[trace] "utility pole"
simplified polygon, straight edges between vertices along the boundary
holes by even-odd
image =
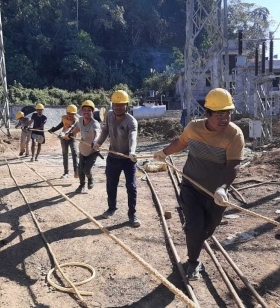
[[[184,85],[183,108],[187,111],[186,122],[187,124],[195,115],[204,113],[204,110],[199,103],[203,102],[206,94],[205,91],[206,75],[211,84],[208,90],[218,86],[229,90],[228,61],[228,45],[227,22],[227,0],[213,0],[211,4],[202,0],[186,0],[186,40],[184,54],[185,58],[184,73]],[[213,44],[207,51],[202,51],[195,47],[196,40],[202,31],[207,33]]]
[[[6,73],[5,58],[4,52],[3,35],[2,28],[1,9],[0,11],[0,86],[2,87],[3,93],[2,102],[0,102],[0,106],[4,109],[1,110],[0,119],[0,127],[1,129],[3,125],[7,130],[7,133],[8,137],[11,137],[10,130],[10,125],[9,104],[8,98],[7,83]]]
[[[78,19],[79,15],[79,0],[77,0],[76,3],[76,24],[77,32],[79,29],[79,23]]]

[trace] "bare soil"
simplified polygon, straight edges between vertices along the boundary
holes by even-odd
[[[6,145],[10,149],[0,156],[0,258],[1,262],[0,277],[0,307],[25,308],[82,307],[76,296],[56,290],[46,281],[46,276],[54,266],[54,256],[60,265],[71,262],[81,262],[92,266],[96,273],[95,277],[77,289],[93,292],[92,296],[82,297],[89,307],[178,308],[186,306],[176,296],[151,275],[142,265],[104,233],[77,208],[80,208],[102,225],[179,289],[186,292],[164,234],[159,213],[144,175],[139,169],[137,173],[138,194],[137,213],[142,223],[141,228],[133,228],[128,224],[127,213],[127,199],[124,176],[122,174],[118,190],[118,209],[115,215],[109,219],[102,219],[101,214],[107,209],[105,169],[105,161],[98,158],[94,171],[95,187],[82,194],[73,193],[79,183],[72,175],[67,179],[59,179],[63,172],[61,149],[59,140],[54,135],[46,134],[47,139],[38,162],[30,162],[28,158],[19,159],[19,130],[12,130],[13,139]],[[280,307],[280,292],[279,239],[275,234],[277,227],[263,220],[228,207],[223,222],[216,231],[215,235],[233,260],[271,308]],[[252,152],[251,141],[247,140],[246,157],[245,164],[234,184],[239,189],[247,204],[242,203],[236,193],[232,192],[231,201],[236,204],[267,217],[279,221],[280,201],[280,193],[278,180],[280,168],[280,151],[278,147],[277,134],[273,142]],[[171,235],[184,268],[186,268],[187,253],[185,243],[185,238],[182,228],[183,219],[168,172],[149,173],[150,178],[159,197],[163,209],[171,211],[173,217],[167,221]],[[207,270],[200,281],[190,283],[197,297],[201,307],[237,307],[207,253],[203,249],[201,257]],[[177,121],[163,120],[142,122],[140,128],[138,152],[142,154],[149,154],[161,148],[183,130]],[[233,283],[236,291],[242,298],[245,307],[258,307],[256,301],[236,277],[235,273],[216,249],[214,243],[208,240]],[[73,282],[78,282],[90,277],[90,271],[76,266],[63,269]],[[184,152],[173,157],[176,166],[181,170],[188,154]],[[55,274],[52,279],[61,285],[65,284],[60,274]],[[33,214],[48,244],[44,240],[35,224]],[[74,205],[65,199],[60,192],[70,198]],[[262,183],[250,189],[250,185]],[[144,161],[139,160],[140,167]]]

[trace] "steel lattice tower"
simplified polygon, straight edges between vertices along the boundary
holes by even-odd
[[[209,75],[208,79],[211,83],[211,88],[222,87],[229,90],[229,68],[227,26],[227,0],[223,0],[223,5],[221,0],[213,0],[211,7],[207,7],[204,0],[186,0],[186,40],[184,54],[185,59],[184,74],[184,97],[183,108],[187,110],[186,121],[187,123],[196,115],[203,110],[197,100],[203,101],[205,97],[205,90],[200,90],[199,86],[202,81],[205,85],[205,76]],[[206,51],[202,52],[195,47],[196,40],[203,30],[214,44]]]
[[[3,40],[2,23],[1,14],[1,10],[0,13],[0,85],[2,88],[3,94],[2,98],[2,102],[0,102],[1,109],[0,120],[0,129],[4,126],[7,130],[7,134],[10,138],[10,124],[9,109],[9,105],[7,87],[6,69],[5,62],[4,47]]]

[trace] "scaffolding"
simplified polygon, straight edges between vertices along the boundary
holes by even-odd
[[[185,61],[184,70],[184,86],[183,107],[186,111],[186,124],[194,117],[203,109],[198,102],[204,100],[205,94],[205,90],[200,89],[201,82],[205,82],[205,76],[211,74],[208,78],[211,82],[211,87],[222,87],[229,90],[229,74],[227,26],[227,0],[223,0],[223,7],[222,0],[214,0],[210,7],[204,0],[186,0],[186,40],[184,52]],[[196,40],[201,32],[205,32],[214,44],[208,51],[202,52],[195,47]]]
[[[2,92],[2,100],[0,103],[1,112],[0,115],[0,125],[1,131],[3,127],[5,127],[7,131],[7,136],[9,137],[11,136],[10,131],[10,121],[9,108],[9,104],[7,86],[6,68],[5,63],[4,47],[3,38],[2,26],[1,11],[0,12],[0,84]]]

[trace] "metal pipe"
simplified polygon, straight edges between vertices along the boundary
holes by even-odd
[[[232,296],[236,303],[239,308],[245,308],[245,307],[242,302],[228,278],[225,272],[217,259],[214,254],[212,249],[210,247],[206,240],[204,243],[205,249],[208,253],[212,259],[219,272],[227,287]]]
[[[230,187],[241,199],[243,203],[247,204],[246,200],[244,198],[241,194],[236,188],[231,185],[230,186]]]
[[[239,28],[238,31],[238,54],[241,55],[242,55],[243,49],[243,40],[242,42],[243,36],[243,28]]]
[[[262,70],[261,71],[263,75],[265,72],[265,55],[266,47],[265,49],[266,45],[265,47],[265,41],[263,41],[262,44],[262,64],[261,62],[262,66]]]
[[[270,41],[269,57],[269,72],[272,73],[273,73],[273,52],[274,48],[273,47],[274,43],[272,39]]]
[[[240,278],[256,299],[262,306],[264,308],[269,308],[268,304],[264,301],[262,297],[258,294],[254,288],[250,283],[247,278],[236,265],[222,246],[219,242],[215,236],[211,236],[212,239],[218,248],[221,252],[232,267],[236,273]]]
[[[269,307],[262,297],[260,296],[249,282],[248,280],[241,271],[236,265],[225,250],[224,249],[215,236],[211,236],[211,238],[221,252],[237,274],[241,279],[245,285],[250,291],[256,299],[262,306],[264,308],[269,308]],[[177,194],[179,194],[178,189],[178,185],[176,185],[174,179],[173,174],[171,177],[172,181],[175,186],[175,191],[176,189]],[[174,160],[170,157],[169,157],[172,164],[174,165]],[[206,248],[210,248],[206,241],[205,240],[206,244],[205,246]],[[168,165],[169,174],[171,175],[171,171]],[[231,185],[230,187],[234,189],[237,193],[237,190]],[[176,173],[178,179],[178,173],[175,169],[175,175]],[[208,253],[211,252],[209,249]]]
[[[259,48],[260,47],[256,46],[255,51],[255,76],[258,76],[259,65],[258,61],[259,63]]]
[[[164,231],[169,244],[175,260],[177,266],[182,279],[185,286],[190,297],[197,307],[200,308],[198,301],[193,291],[186,278],[185,274],[180,258],[178,254],[167,225],[162,206],[158,197],[151,181],[148,175],[144,169],[139,166],[137,166],[145,175],[148,183],[152,192],[152,194],[154,197],[159,210],[160,215]]]

